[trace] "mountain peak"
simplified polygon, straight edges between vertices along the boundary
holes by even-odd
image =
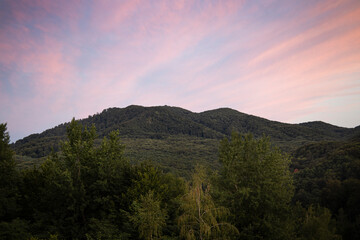
[[[157,106],[147,107],[136,105],[131,105],[124,108],[119,108],[115,107],[106,109],[102,112],[78,121],[87,126],[95,124],[99,137],[107,136],[112,130],[118,130],[122,138],[129,139],[154,139],[189,138],[202,140],[211,139],[211,141],[217,142],[224,137],[230,135],[233,130],[242,133],[251,133],[256,137],[266,135],[271,137],[272,141],[284,149],[289,149],[295,144],[302,144],[310,141],[333,140],[337,140],[349,136],[354,130],[334,126],[320,121],[300,124],[288,124],[272,121],[262,118],[246,114],[230,108],[220,108],[199,113],[195,113],[182,108],[169,106]],[[32,135],[16,142],[13,146],[17,153],[25,155],[30,153],[34,156],[45,156],[58,141],[65,138],[66,130],[66,124],[62,124],[54,128],[49,129],[40,134]]]

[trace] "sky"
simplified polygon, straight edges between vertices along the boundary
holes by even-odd
[[[125,107],[129,105],[156,106],[161,105],[178,106],[197,113],[226,106],[242,112],[281,122],[296,123],[319,120],[343,127],[354,127],[360,125],[360,0],[314,0],[310,1],[266,0],[257,1],[205,0],[108,1],[64,0],[60,1],[40,0],[0,0],[0,123],[7,123],[12,142],[34,133],[38,133],[75,118],[85,118],[110,107]]]

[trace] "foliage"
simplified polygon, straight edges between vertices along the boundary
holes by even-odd
[[[10,221],[4,221],[0,222],[0,239],[14,240],[23,239],[28,239],[30,236],[29,232],[29,228],[27,222],[21,219],[17,218]]]
[[[359,128],[343,129],[319,122],[296,125],[282,124],[239,113],[230,109],[220,109],[197,114],[179,108],[165,107],[147,108],[133,106],[123,109],[110,109],[80,121],[74,121],[22,140],[13,146],[27,146],[37,156],[44,154],[49,156],[40,159],[17,155],[11,150],[5,124],[0,124],[0,239],[208,239],[341,239],[358,239],[360,226],[360,161]],[[259,138],[262,132],[267,132],[282,149],[298,149],[292,152],[293,161],[289,171],[290,157],[271,145],[268,138]],[[229,134],[233,129],[243,131],[251,130],[256,136],[235,134],[219,143],[218,139]],[[197,163],[206,165],[212,174],[199,167],[191,172]],[[128,149],[124,148],[123,142],[128,143]],[[99,126],[98,133],[92,124]],[[314,140],[326,140],[308,144]],[[178,177],[185,176],[190,182]],[[120,144],[119,131],[123,137]],[[294,179],[295,195],[293,189],[292,179]],[[352,137],[344,142],[344,137]]]
[[[118,230],[122,220],[118,213],[119,209],[123,206],[123,200],[119,198],[130,184],[126,174],[131,174],[130,166],[123,156],[123,146],[120,144],[118,134],[114,132],[110,134],[109,139],[105,138],[98,148],[94,144],[96,133],[95,128],[86,129],[73,120],[67,130],[69,140],[62,144],[62,155],[53,154],[37,169],[28,170],[23,173],[22,197],[23,213],[24,217],[32,223],[32,234],[41,238],[45,238],[44,232],[58,233],[67,238],[82,238],[87,232],[92,236],[108,236],[115,237],[117,230],[108,230],[109,226]],[[107,233],[99,232],[106,230]]]
[[[185,193],[185,184],[183,180],[169,173],[165,174],[158,168],[147,162],[134,166],[134,174],[131,186],[128,190],[126,197],[129,204],[133,204],[130,213],[134,214],[134,210],[133,206],[135,202],[138,206],[142,202],[142,198],[146,197],[151,193],[154,200],[152,201],[158,201],[160,205],[161,211],[167,215],[165,219],[166,223],[162,228],[163,236],[175,236],[178,231],[176,221],[178,214],[180,203],[180,197]]]
[[[205,174],[205,170],[201,167],[197,166],[192,177],[192,181],[187,194],[183,198],[181,204],[182,215],[179,217],[180,233],[181,237],[188,240],[203,239],[232,239],[239,231],[232,225],[226,221],[226,218],[229,214],[228,209],[220,206],[216,206],[210,194],[211,185]]]
[[[14,212],[16,207],[15,204],[16,187],[17,175],[15,168],[15,163],[13,157],[14,153],[9,146],[9,133],[8,135],[6,124],[0,124],[0,218],[1,220],[5,219],[9,219],[11,217],[13,210]]]
[[[9,145],[9,136],[6,124],[0,124],[0,239],[18,239],[23,238],[28,236],[27,231],[27,222],[17,218],[18,208],[17,200],[18,198],[18,186],[20,179],[19,175],[15,168],[15,162],[13,158],[14,153],[11,149]]]
[[[264,134],[271,137],[273,143],[282,149],[289,152],[309,142],[318,141],[343,139],[354,134],[354,130],[334,126],[320,122],[315,122],[303,124],[288,124],[272,121],[238,112],[232,109],[224,108],[198,113],[194,113],[180,108],[164,106],[158,107],[129,106],[125,108],[110,108],[80,121],[80,123],[86,126],[96,125],[99,137],[97,141],[114,130],[118,131],[127,147],[126,156],[138,160],[150,160],[164,166],[164,170],[173,172],[179,175],[190,178],[191,171],[197,163],[210,165],[214,169],[219,167],[216,161],[218,154],[218,141],[226,136],[230,136],[232,131],[244,133],[251,132],[255,137],[259,138]],[[65,123],[39,134],[34,134],[16,142],[13,146],[17,154],[35,158],[45,157],[52,152],[61,150],[60,141],[66,139],[66,128],[70,123]]]
[[[293,191],[292,178],[288,169],[290,163],[289,156],[282,154],[278,149],[270,148],[269,138],[254,139],[252,135],[240,135],[233,132],[230,142],[227,138],[221,142],[219,159],[222,165],[218,178],[217,186],[219,191],[218,198],[223,205],[229,208],[231,213],[233,213],[233,221],[235,225],[239,230],[242,239],[289,239],[290,228],[287,224],[290,202],[293,195]]]
[[[20,217],[20,221],[5,222],[0,224],[2,234],[11,240],[10,232],[18,226],[22,226],[26,234],[36,239],[47,239],[57,235],[60,239],[137,239],[139,229],[141,237],[148,239],[149,233],[144,228],[143,210],[147,208],[148,212],[162,213],[163,218],[158,223],[155,230],[151,232],[150,236],[160,236],[160,232],[172,237],[177,234],[176,218],[179,206],[179,197],[184,194],[185,187],[184,181],[170,174],[165,174],[158,168],[150,164],[130,165],[129,161],[124,157],[124,147],[120,142],[118,132],[112,132],[99,143],[95,141],[97,136],[95,127],[86,128],[74,120],[68,125],[67,132],[68,140],[61,143],[61,154],[53,153],[37,168],[27,169],[23,171],[16,186],[19,185],[17,198],[13,202],[21,206],[20,212],[14,213],[14,217]],[[11,207],[9,196],[5,196],[4,201],[7,208]],[[148,223],[155,224],[153,220],[148,219]],[[16,174],[14,162],[12,168]],[[8,143],[4,145],[9,149]],[[141,224],[135,224],[141,220]]]
[[[134,214],[129,218],[134,224],[138,230],[140,238],[146,240],[159,239],[162,235],[162,229],[166,223],[166,213],[160,206],[160,201],[155,199],[153,191],[149,191],[145,196],[141,195],[139,201],[134,201],[132,205],[133,210]]]
[[[314,207],[310,205],[307,210],[303,210],[301,215],[298,221],[299,221],[298,229],[297,231],[298,239],[305,240],[336,240],[341,239],[341,236],[336,234],[336,224],[335,220],[331,218],[332,215],[329,209],[322,207],[318,206]]]
[[[346,141],[313,143],[300,148],[293,154],[294,158],[292,168],[297,168],[298,172],[294,174],[295,190],[294,202],[299,201],[305,206],[320,204],[330,210],[337,221],[337,227],[338,231],[343,237],[343,239],[355,239],[360,238],[360,220],[360,213],[359,209],[360,203],[360,142],[357,140],[350,140]]]

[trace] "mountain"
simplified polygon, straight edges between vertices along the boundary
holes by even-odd
[[[197,113],[192,112],[182,108],[166,106],[146,107],[132,105],[125,108],[110,108],[84,119],[78,121],[87,127],[95,124],[99,138],[106,136],[113,130],[118,130],[123,142],[126,146],[126,155],[135,160],[150,160],[159,163],[169,170],[184,171],[191,169],[195,162],[205,162],[213,167],[217,166],[217,152],[219,141],[228,136],[234,131],[245,133],[251,132],[256,138],[265,135],[270,137],[273,144],[288,152],[292,152],[299,147],[313,142],[324,141],[337,141],[354,137],[358,129],[337,127],[323,122],[312,122],[297,124],[290,124],[273,121],[239,112],[229,108],[223,108]],[[66,140],[66,127],[69,123],[65,123],[38,134],[33,134],[11,145],[18,155],[36,158],[44,157],[50,153],[52,149],[58,152],[60,140]]]
[[[290,169],[294,188],[292,211],[297,224],[305,221],[307,225],[301,229],[313,231],[314,222],[327,222],[320,230],[329,231],[327,223],[337,225],[336,234],[342,235],[343,239],[359,239],[360,194],[360,126],[353,128],[342,128],[318,121],[298,124],[290,124],[273,121],[239,112],[233,109],[225,108],[196,113],[181,108],[165,106],[153,107],[130,106],[125,108],[110,108],[87,118],[78,121],[84,126],[96,125],[98,138],[94,144],[100,144],[100,138],[106,137],[112,130],[118,130],[125,147],[125,155],[133,161],[149,160],[160,166],[160,171],[147,164],[134,165],[137,173],[144,176],[145,181],[137,182],[129,187],[137,186],[149,190],[147,185],[160,184],[155,187],[163,190],[163,180],[159,181],[162,170],[169,171],[189,180],[194,166],[197,162],[215,169],[219,167],[218,156],[219,143],[222,138],[229,137],[232,132],[251,133],[256,137],[269,136],[273,145],[277,146],[291,155]],[[25,212],[32,212],[38,205],[41,210],[44,204],[38,204],[41,195],[41,202],[52,205],[53,199],[65,199],[67,188],[63,187],[58,191],[63,181],[66,185],[68,173],[57,176],[57,172],[48,161],[42,168],[23,172],[25,187],[19,188],[26,191],[18,196],[26,196],[25,207],[29,206]],[[69,123],[65,123],[38,134],[33,134],[11,145],[17,154],[16,159],[19,168],[28,168],[34,165],[40,165],[51,150],[58,151],[60,142],[66,139],[66,128]],[[89,199],[98,199],[110,199],[101,195],[108,178],[98,181],[91,185]],[[100,172],[94,171],[90,167],[83,168],[87,173],[86,181],[93,182],[100,173],[107,175],[101,163]],[[119,178],[114,178],[116,185],[134,181],[128,177],[135,174],[124,174],[119,171],[115,171],[126,178],[126,181],[118,181]],[[172,187],[180,185],[181,181],[168,183],[171,178],[164,178],[164,182]],[[120,196],[131,197],[139,190],[132,191],[127,190]],[[143,174],[141,166],[148,170],[150,174]],[[50,207],[43,212],[50,213],[54,207]],[[294,203],[299,203],[308,210],[303,209]],[[169,191],[160,190],[168,197]],[[39,181],[41,175],[47,181]],[[38,209],[33,213],[38,217]],[[123,187],[114,189],[123,191]],[[63,217],[63,210],[59,213]],[[67,204],[64,209],[69,209]],[[65,189],[64,195],[61,189]],[[54,192],[57,197],[53,197]],[[255,198],[257,203],[259,198]]]

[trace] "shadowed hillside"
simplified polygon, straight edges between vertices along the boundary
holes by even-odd
[[[290,152],[305,144],[320,141],[336,141],[345,139],[354,135],[355,129],[342,128],[321,122],[313,122],[298,124],[286,124],[242,113],[232,109],[224,108],[197,113],[176,107],[163,106],[155,107],[145,107],[132,105],[125,108],[110,108],[80,121],[83,125],[90,126],[94,124],[97,130],[99,139],[106,136],[113,130],[118,130],[123,142],[126,146],[126,155],[136,161],[149,160],[159,163],[169,170],[181,171],[191,169],[195,161],[205,162],[213,167],[217,167],[218,144],[219,140],[230,135],[232,131],[243,133],[251,133],[256,137],[269,136],[274,144],[285,151]],[[40,158],[48,155],[53,150],[58,152],[59,142],[65,138],[67,122],[39,134],[33,134],[11,145],[18,155],[34,158]]]

